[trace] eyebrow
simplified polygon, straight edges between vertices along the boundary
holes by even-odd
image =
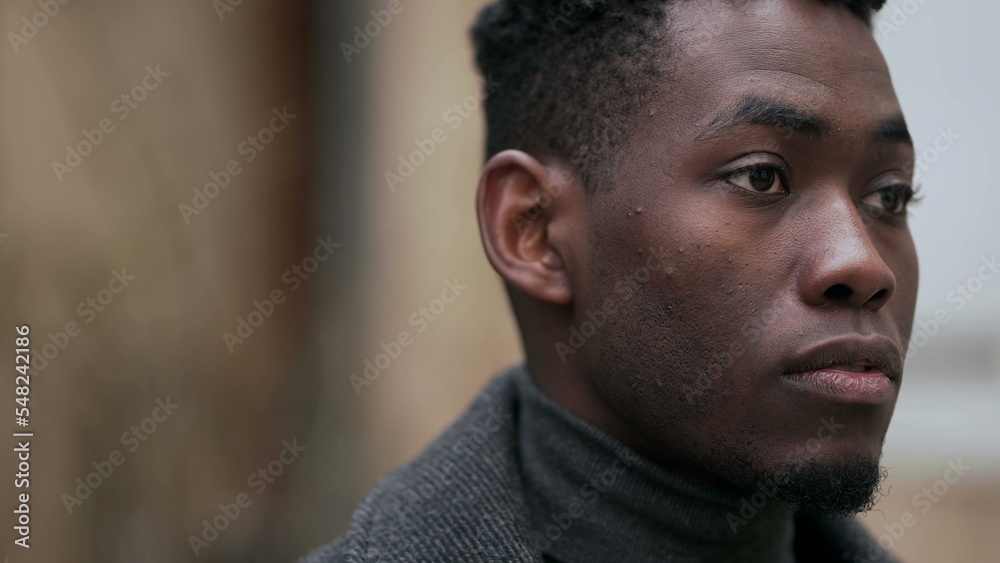
[[[821,135],[829,129],[829,124],[824,120],[807,112],[776,100],[753,95],[746,95],[734,105],[722,111],[710,122],[706,131],[699,135],[699,139],[719,137],[728,130],[741,125],[763,125],[772,127],[780,131],[797,132],[813,135]]]
[[[872,139],[875,143],[886,142],[904,143],[913,148],[913,142],[902,114],[887,119],[881,122],[873,134]]]
[[[696,140],[702,140],[714,138],[724,135],[728,130],[741,125],[762,125],[771,127],[781,132],[805,134],[809,136],[822,136],[831,129],[830,122],[809,112],[780,101],[756,95],[746,95],[735,104],[716,115],[703,133],[699,134]],[[872,141],[876,143],[903,143],[913,146],[903,115],[896,115],[883,120],[877,124],[871,136]]]

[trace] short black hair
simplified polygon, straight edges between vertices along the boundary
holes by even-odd
[[[487,132],[486,159],[505,149],[517,149],[536,154],[550,154],[567,160],[579,170],[590,194],[610,184],[607,160],[626,135],[636,112],[643,106],[662,70],[662,51],[668,33],[666,7],[676,0],[497,0],[482,8],[471,30],[477,65],[483,77],[500,84],[488,94],[485,104]],[[844,5],[870,28],[872,14],[883,6],[885,0],[820,0],[827,4]]]

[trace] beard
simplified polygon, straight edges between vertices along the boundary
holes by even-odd
[[[882,495],[881,486],[889,472],[875,460],[860,457],[848,460],[834,462],[815,459],[789,462],[776,467],[765,467],[760,459],[748,459],[754,456],[744,456],[739,460],[733,460],[738,465],[730,465],[730,471],[739,468],[737,481],[750,488],[755,488],[774,500],[785,503],[798,513],[831,517],[845,517],[871,510]]]

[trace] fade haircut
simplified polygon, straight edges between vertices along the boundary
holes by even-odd
[[[610,159],[626,137],[639,109],[646,104],[655,84],[663,77],[664,50],[670,35],[667,6],[679,0],[497,0],[482,8],[470,31],[480,74],[501,84],[488,94],[485,104],[487,133],[486,159],[505,149],[519,149],[536,156],[552,155],[566,160],[580,172],[589,194],[611,186]],[[812,0],[846,7],[870,28],[872,14],[883,6],[885,0]],[[754,0],[728,0],[736,3]]]

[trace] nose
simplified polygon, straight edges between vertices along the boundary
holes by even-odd
[[[801,299],[811,306],[822,306],[840,305],[858,309],[878,310],[888,302],[896,288],[895,276],[874,245],[865,223],[848,196],[826,205],[821,216],[813,216],[813,225],[819,225],[813,232],[802,268],[799,273],[799,290]]]

